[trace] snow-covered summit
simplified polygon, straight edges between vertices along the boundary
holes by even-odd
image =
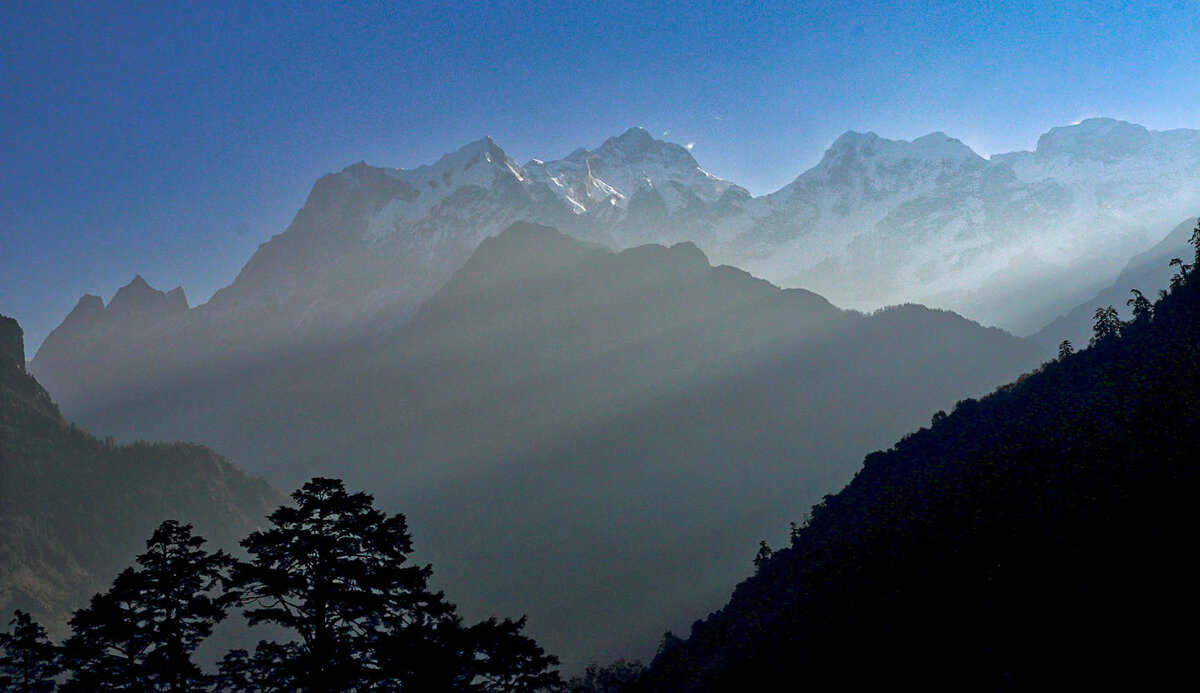
[[[1108,118],[1091,118],[1069,126],[1055,127],[1039,137],[1036,153],[1042,156],[1068,156],[1084,159],[1112,161],[1145,151],[1151,144],[1151,134],[1144,126]]]
[[[687,207],[695,201],[714,204],[732,187],[740,191],[744,190],[703,170],[684,146],[656,139],[642,127],[632,127],[621,135],[610,137],[594,149],[577,149],[562,159],[554,161],[532,160],[525,167],[533,181],[545,185],[577,214],[605,214],[611,223],[620,220],[629,204],[635,197],[656,198],[655,202],[661,201],[665,214],[669,215]]]
[[[473,189],[480,192],[502,194],[527,183],[527,175],[523,168],[513,159],[489,136],[477,140],[439,158],[436,162],[413,169],[388,168],[382,169],[387,176],[402,185],[398,193],[380,209],[369,213],[365,237],[372,241],[379,241],[410,225],[445,211],[446,206],[456,204],[454,199]]]
[[[978,160],[983,159],[964,143],[939,131],[928,134],[910,141],[886,139],[873,132],[860,133],[855,131],[848,131],[836,139],[826,152],[818,168],[851,158],[875,160],[884,163],[893,163],[909,160],[938,161],[951,161]]]

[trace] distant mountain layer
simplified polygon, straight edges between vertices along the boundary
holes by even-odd
[[[1198,615],[1187,548],[1194,540],[1198,448],[1200,444],[1200,284],[1194,278],[1155,306],[1152,314],[1089,349],[1056,361],[979,401],[964,401],[948,416],[899,440],[892,449],[868,455],[851,484],[814,507],[809,523],[734,591],[728,605],[693,625],[687,640],[668,635],[641,686],[646,691],[718,691],[775,690],[781,680],[817,690],[1067,690],[1163,689],[1191,675],[1191,640],[1185,631]]]
[[[780,286],[807,288],[841,306],[865,310],[910,302],[944,308],[1020,334],[1030,334],[1104,287],[1133,255],[1146,250],[1200,205],[1200,130],[1155,131],[1112,119],[1092,119],[1044,133],[1035,150],[982,158],[959,140],[938,132],[906,142],[850,131],[835,141],[818,164],[778,191],[759,197],[702,169],[689,150],[634,128],[591,149],[580,148],[561,159],[518,163],[487,137],[413,170],[356,164],[319,180],[289,227],[256,250],[234,282],[202,305],[188,309],[181,290],[153,300],[154,306],[104,306],[96,296],[87,296],[39,350],[30,367],[72,412],[77,391],[95,396],[129,387],[131,381],[192,376],[213,362],[285,351],[347,331],[375,331],[404,322],[459,269],[480,242],[519,220],[551,225],[576,238],[619,249],[652,243],[692,242],[717,262],[737,265]],[[143,281],[122,291],[146,294]]]
[[[842,311],[811,291],[781,289],[729,266],[713,267],[695,244],[647,245],[616,253],[541,226],[521,222],[481,244],[458,272],[405,323],[363,334],[339,333],[268,359],[246,360],[193,377],[149,382],[73,409],[78,420],[120,437],[136,434],[203,441],[287,488],[314,474],[335,475],[374,492],[384,506],[406,514],[421,545],[468,613],[528,613],[530,633],[573,666],[593,656],[648,655],[659,634],[718,604],[750,558],[745,552],[767,528],[784,526],[813,501],[844,484],[856,459],[964,397],[980,394],[1038,364],[1041,351],[1025,341],[946,312],[908,305],[870,314]]]
[[[1192,249],[1188,244],[1198,220],[1191,218],[1178,225],[1161,241],[1150,249],[1133,257],[1112,284],[1041,329],[1029,338],[1049,350],[1056,349],[1060,341],[1067,340],[1076,345],[1085,345],[1091,337],[1096,308],[1114,306],[1125,320],[1131,317],[1131,309],[1127,304],[1133,295],[1130,290],[1136,289],[1152,300],[1169,285],[1171,276],[1178,273],[1178,268],[1170,265],[1172,259],[1190,260]]]
[[[27,609],[53,630],[61,632],[71,611],[86,605],[88,597],[103,588],[144,549],[144,542],[163,520],[171,518],[195,524],[197,531],[218,546],[233,548],[281,499],[262,481],[251,479],[208,449],[195,445],[140,442],[124,446],[101,440],[65,422],[48,394],[25,370],[22,330],[13,319],[0,316],[0,581],[0,613],[10,614],[13,608]]]

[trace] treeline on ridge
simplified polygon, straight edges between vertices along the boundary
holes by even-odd
[[[637,689],[648,691],[760,690],[777,680],[852,690],[909,683],[936,690],[1151,687],[1190,678],[1191,640],[1185,631],[1197,614],[1186,562],[1194,537],[1195,467],[1200,447],[1200,279],[1200,223],[1191,239],[1197,253],[1192,265],[1175,259],[1179,272],[1155,303],[1133,291],[1133,319],[1121,322],[1112,310],[1099,309],[1090,347],[1079,352],[1065,342],[1057,359],[980,400],[967,399],[884,452],[872,453],[844,491],[824,497],[782,551],[760,551],[755,574],[738,586],[726,607],[695,623],[687,640],[668,634]]]

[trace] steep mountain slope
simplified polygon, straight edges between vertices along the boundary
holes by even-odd
[[[1131,309],[1126,303],[1132,296],[1131,289],[1137,289],[1151,299],[1168,286],[1171,277],[1177,270],[1169,264],[1173,258],[1187,259],[1191,252],[1189,242],[1197,220],[1193,218],[1180,223],[1161,241],[1152,248],[1133,257],[1112,284],[1032,335],[1030,339],[1048,349],[1055,349],[1061,341],[1068,340],[1077,345],[1086,344],[1092,333],[1093,316],[1097,308],[1114,306],[1125,320],[1131,317]]]
[[[870,315],[841,311],[810,291],[781,289],[729,266],[713,267],[695,245],[643,246],[617,253],[540,226],[519,224],[483,242],[464,267],[404,325],[333,345],[320,343],[239,368],[129,393],[78,414],[91,424],[122,437],[133,431],[204,441],[287,488],[314,474],[335,475],[374,492],[389,509],[403,512],[468,615],[528,612],[530,633],[573,666],[592,656],[646,654],[661,631],[716,603],[738,576],[745,546],[846,480],[853,460],[964,396],[978,394],[1038,363],[1039,351],[1026,342],[943,311],[905,305]]]
[[[668,636],[643,683],[645,691],[763,690],[774,676],[808,687],[856,690],[916,685],[925,690],[1026,690],[1166,688],[1191,675],[1188,625],[1198,616],[1185,549],[1194,541],[1197,446],[1200,442],[1200,399],[1194,386],[1200,373],[1200,283],[1192,280],[1156,305],[1152,313],[1086,351],[1067,356],[981,400],[960,402],[953,413],[904,438],[888,451],[870,454],[851,484],[815,506],[808,524],[735,590],[727,606],[694,625],[687,641]]]
[[[22,607],[54,630],[62,630],[70,611],[80,607],[144,549],[144,541],[160,522],[171,517],[196,524],[197,531],[218,545],[232,548],[281,498],[263,482],[249,478],[207,448],[185,444],[136,443],[122,446],[98,439],[64,421],[46,391],[25,370],[22,331],[14,320],[0,315],[0,580],[0,613]],[[123,310],[131,296],[124,294],[113,305]]]

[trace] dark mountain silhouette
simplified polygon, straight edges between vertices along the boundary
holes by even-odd
[[[258,526],[280,498],[266,483],[247,476],[210,450],[197,445],[138,442],[124,446],[101,440],[66,422],[46,391],[26,372],[22,331],[14,319],[0,316],[0,581],[0,613],[10,614],[15,607],[28,611],[59,633],[71,611],[86,604],[88,597],[110,581],[144,546],[144,538],[167,517],[193,523],[217,544],[232,548],[247,531]],[[130,301],[131,308],[157,310],[153,304]]]
[[[1197,447],[1200,442],[1200,404],[1194,385],[1200,372],[1200,284],[1192,278],[1139,318],[1085,351],[1066,355],[980,401],[967,400],[885,452],[869,454],[851,484],[814,507],[810,521],[792,537],[791,545],[762,560],[755,575],[738,586],[727,606],[693,625],[687,641],[668,635],[641,686],[648,691],[730,691],[774,689],[779,676],[819,690],[919,687],[923,690],[1104,690],[1166,688],[1191,675],[1191,626],[1197,615],[1186,549],[1194,539]]]
[[[1131,289],[1136,289],[1152,299],[1159,291],[1167,288],[1174,269],[1169,263],[1172,258],[1187,259],[1192,252],[1188,242],[1196,223],[1195,218],[1184,221],[1174,228],[1165,238],[1150,249],[1133,257],[1115,281],[1088,301],[1082,303],[1035,333],[1029,338],[1049,350],[1055,349],[1064,338],[1076,345],[1086,344],[1091,335],[1093,318],[1096,309],[1111,306],[1117,309],[1122,318],[1128,319],[1132,313],[1126,302],[1131,298]]]
[[[713,267],[695,245],[644,246],[617,253],[533,224],[519,224],[484,242],[454,277],[403,326],[311,345],[190,380],[172,380],[71,411],[82,422],[121,437],[136,434],[203,441],[287,488],[313,475],[337,476],[376,493],[382,507],[405,513],[450,593],[456,594],[468,618],[493,613],[529,613],[529,632],[573,667],[593,656],[646,655],[661,632],[718,603],[739,577],[746,546],[846,481],[860,457],[964,396],[978,395],[1036,365],[1040,353],[1032,344],[945,312],[908,305],[868,315],[840,310],[810,291],[781,289],[729,266]]]

